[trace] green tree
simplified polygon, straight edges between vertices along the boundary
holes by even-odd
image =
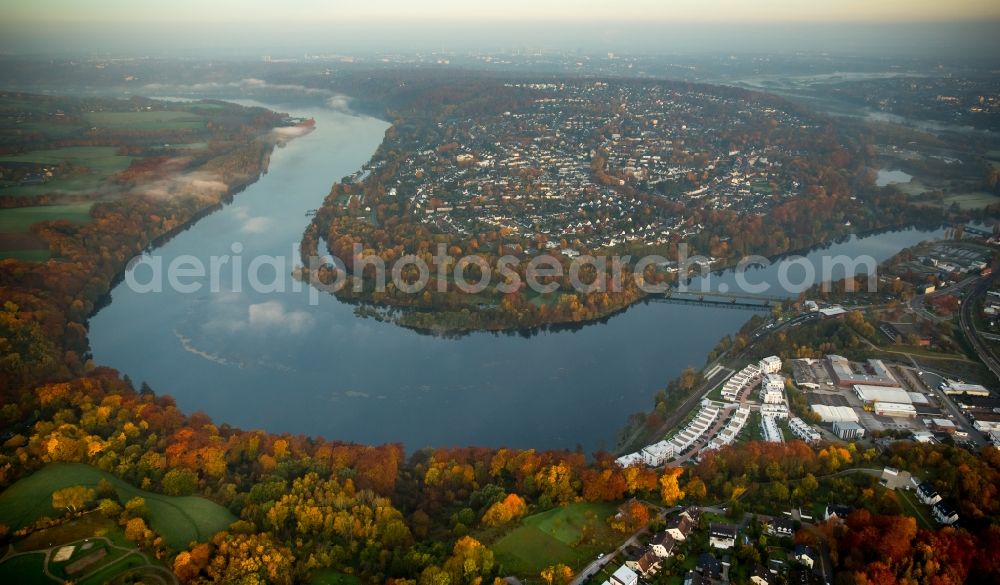
[[[163,488],[165,493],[172,496],[183,496],[192,494],[197,489],[198,483],[198,478],[193,472],[185,468],[173,469],[166,473],[162,481]]]

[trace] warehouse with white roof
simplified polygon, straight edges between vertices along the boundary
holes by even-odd
[[[816,404],[811,406],[811,409],[818,414],[823,422],[833,423],[834,422],[858,422],[859,418],[856,412],[853,408],[845,406],[835,406]]]

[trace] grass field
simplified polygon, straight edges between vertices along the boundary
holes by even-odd
[[[39,222],[52,220],[63,219],[76,223],[86,223],[90,221],[90,209],[94,203],[86,203],[44,206],[24,207],[0,210],[0,233],[24,233],[29,232],[32,225]]]
[[[43,572],[45,555],[39,552],[38,554],[24,555],[12,558],[0,564],[0,583],[6,583],[22,585],[31,585],[40,584],[52,585],[56,582],[45,576]]]
[[[31,523],[41,517],[57,515],[51,506],[51,494],[56,490],[75,485],[96,486],[101,479],[107,479],[114,486],[123,502],[135,497],[143,497],[150,514],[150,527],[175,549],[185,548],[192,541],[205,541],[217,532],[226,529],[236,518],[225,508],[204,498],[194,496],[172,497],[145,491],[89,465],[65,463],[54,463],[15,483],[0,495],[0,521],[15,530]]]
[[[106,178],[129,167],[134,157],[119,155],[117,147],[103,146],[89,146],[31,151],[26,153],[0,156],[0,162],[25,163],[32,163],[50,165],[57,165],[64,162],[69,163],[76,167],[85,168],[87,172],[58,176],[44,184],[21,185],[11,186],[0,190],[0,195],[32,196],[58,192],[90,192],[98,190]]]
[[[943,203],[947,207],[957,203],[961,209],[980,209],[1000,202],[1000,198],[990,193],[984,192],[971,192],[951,195],[944,198]]]
[[[40,221],[63,219],[76,223],[85,223],[90,221],[91,203],[61,205],[26,207],[0,210],[0,259],[11,258],[27,261],[43,261],[48,259],[50,255],[45,242],[30,232],[31,226]]]
[[[65,568],[77,560],[101,549],[107,551],[106,556],[90,565],[80,574],[75,575],[73,582],[79,585],[130,584],[144,582],[143,575],[150,575],[150,582],[161,583],[167,569],[153,561],[153,565],[135,550],[136,544],[125,539],[122,529],[113,521],[97,513],[89,513],[57,526],[37,531],[14,543],[14,553],[31,553],[13,557],[0,565],[0,583],[55,583],[43,576],[42,565],[44,551],[72,544],[75,549],[69,559],[57,563],[50,559],[48,566],[49,572],[61,579],[67,579]]]
[[[524,519],[519,526],[495,542],[491,547],[495,554],[496,560],[506,574],[512,574],[528,580],[538,580],[541,569],[562,562],[578,571],[600,553],[607,553],[616,548],[625,539],[610,529],[606,520],[616,512],[618,505],[613,503],[576,503],[530,516]],[[577,545],[589,517],[595,536],[593,543]]]
[[[92,125],[99,128],[147,130],[180,129],[190,129],[203,128],[207,121],[201,116],[186,112],[152,110],[152,111],[118,112],[93,112],[85,115],[86,120]]]
[[[50,547],[63,545],[95,536],[102,536],[108,538],[116,545],[129,547],[134,546],[125,539],[122,529],[113,521],[100,514],[85,514],[79,517],[62,524],[33,532],[14,544],[15,550],[22,552],[45,549]]]

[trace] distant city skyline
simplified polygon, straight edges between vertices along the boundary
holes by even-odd
[[[15,0],[4,7],[4,19],[9,23],[105,23],[118,22],[141,23],[166,22],[294,22],[386,20],[455,22],[504,21],[557,23],[562,22],[654,21],[671,22],[922,22],[1000,19],[1000,4],[994,0],[953,0],[947,3],[934,0],[848,0],[803,2],[799,0],[630,0],[612,3],[594,0],[509,0],[503,3],[478,3],[465,0],[438,0],[431,2],[414,2],[407,0],[379,0],[349,4],[319,0],[296,0],[292,2],[275,2],[271,0],[177,0],[167,3],[148,3],[129,0]]]

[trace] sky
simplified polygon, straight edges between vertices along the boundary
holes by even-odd
[[[4,0],[4,18],[9,22],[38,23],[65,22],[244,22],[341,20],[458,21],[504,20],[525,22],[594,21],[731,22],[825,22],[838,21],[861,22],[941,21],[1000,19],[1000,3],[995,0],[620,0],[507,0],[501,2],[477,2],[473,0],[372,0],[350,3],[326,0],[174,0],[167,2],[149,2],[133,0]]]
[[[337,0],[0,0],[0,54],[119,54],[197,56],[221,55],[300,55],[304,53],[339,53],[532,49],[655,54],[694,52],[786,52],[795,51],[899,55],[938,54],[962,57],[1000,55],[1000,0],[505,0],[489,2],[470,0],[363,0],[349,3]]]

